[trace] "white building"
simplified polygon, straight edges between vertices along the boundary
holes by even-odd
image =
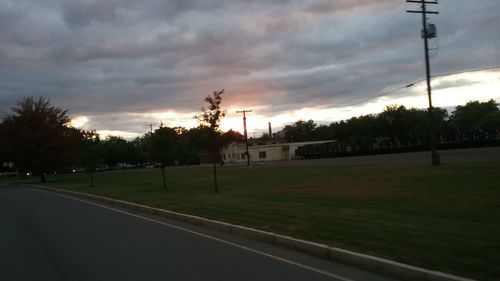
[[[260,142],[250,143],[248,149],[251,163],[252,162],[277,161],[299,159],[295,154],[295,152],[298,147],[310,144],[317,144],[330,142],[332,141],[311,141],[309,142],[281,143]],[[247,162],[246,155],[246,147],[245,143],[232,143],[225,146],[221,151],[222,158],[225,163],[242,163]]]

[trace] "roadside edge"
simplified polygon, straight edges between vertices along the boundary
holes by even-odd
[[[140,213],[156,215],[171,219],[205,227],[214,230],[248,238],[276,245],[301,252],[370,271],[402,280],[415,281],[419,280],[426,281],[472,281],[474,280],[436,271],[422,268],[386,259],[329,246],[324,244],[317,243],[243,226],[223,222],[171,211],[101,196],[39,185],[25,184],[21,184],[24,186],[63,194],[90,201],[108,204],[128,209]]]

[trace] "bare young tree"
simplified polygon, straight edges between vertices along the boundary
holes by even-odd
[[[165,167],[168,166],[173,165],[178,158],[179,154],[179,136],[178,131],[174,128],[166,127],[162,125],[152,133],[148,133],[145,137],[144,141],[146,145],[149,158],[151,162],[160,164],[162,175],[163,188],[166,189],[167,188],[165,171]]]
[[[94,130],[89,131],[82,131],[82,145],[83,149],[80,158],[80,162],[81,166],[85,168],[90,180],[90,187],[94,187],[94,174],[97,169],[104,161],[103,156],[104,152],[102,143],[97,132]]]
[[[219,91],[214,91],[212,95],[207,96],[204,100],[208,105],[207,107],[203,107],[200,115],[194,116],[199,122],[201,126],[206,126],[210,129],[211,137],[212,158],[214,181],[214,192],[217,193],[219,192],[218,186],[217,175],[217,162],[219,158],[218,147],[218,137],[220,133],[220,125],[221,119],[226,115],[226,111],[221,109],[222,97],[224,90]]]

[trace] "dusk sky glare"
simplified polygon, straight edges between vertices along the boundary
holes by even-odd
[[[192,127],[197,125],[194,115],[199,113],[205,97],[216,90],[225,89],[223,106],[228,112],[221,129],[243,130],[241,116],[235,110],[252,109],[248,117],[249,133],[266,131],[268,122],[272,122],[275,132],[293,121],[312,119],[319,123],[336,121],[364,114],[381,112],[386,105],[399,104],[409,107],[427,108],[426,87],[422,81],[425,77],[423,41],[420,36],[421,15],[405,13],[407,9],[419,9],[418,4],[410,4],[403,0],[212,0],[139,0],[0,0],[0,115],[9,114],[11,109],[21,98],[43,96],[62,108],[68,109],[74,125],[97,130],[103,134],[118,134],[130,139],[149,131],[145,124]],[[474,100],[500,100],[500,69],[476,70],[500,66],[500,0],[439,0],[439,5],[429,5],[441,14],[428,17],[438,27],[438,37],[430,41],[433,82],[434,105],[448,108]]]

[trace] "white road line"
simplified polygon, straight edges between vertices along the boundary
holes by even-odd
[[[77,201],[96,206],[114,211],[123,214],[142,219],[148,221],[152,222],[189,233],[235,247],[267,257],[311,271],[343,281],[356,281],[315,268],[296,262],[263,252],[244,246],[228,241],[211,236],[188,229],[146,217],[111,207],[88,201],[73,197],[60,194],[53,192],[37,189],[33,189],[35,190],[53,195],[64,198]]]

